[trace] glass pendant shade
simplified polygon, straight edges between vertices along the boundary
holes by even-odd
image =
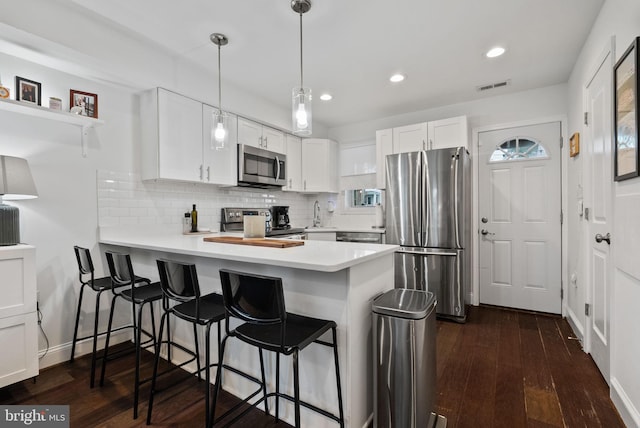
[[[229,135],[229,127],[228,123],[229,117],[227,113],[219,109],[214,111],[212,115],[211,140],[211,146],[213,149],[220,150],[224,148],[228,141]]]
[[[312,134],[312,94],[310,88],[294,87],[292,93],[292,122],[293,134],[301,136],[308,136]]]

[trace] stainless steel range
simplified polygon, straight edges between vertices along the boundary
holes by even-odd
[[[282,226],[274,226],[272,220],[273,217],[270,209],[264,208],[222,208],[221,213],[221,217],[220,232],[243,232],[245,215],[263,215],[266,217],[265,226],[265,237],[286,237],[290,235],[300,235],[304,233],[304,228],[292,228],[289,224]]]

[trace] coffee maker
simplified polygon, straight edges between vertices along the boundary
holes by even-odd
[[[288,214],[289,206],[272,206],[271,211],[272,224],[272,228],[277,230],[282,229],[290,229],[291,227],[289,218]]]

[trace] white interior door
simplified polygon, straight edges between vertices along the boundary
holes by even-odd
[[[587,265],[588,285],[587,302],[591,302],[586,320],[587,327],[585,347],[593,358],[607,382],[609,382],[609,343],[610,339],[609,312],[609,300],[612,272],[609,241],[605,240],[611,230],[612,206],[611,125],[611,60],[609,51],[586,88],[586,98],[588,119],[585,128],[585,202],[586,209],[584,219],[586,223],[588,248]]]
[[[561,205],[560,150],[561,132],[560,121],[541,124],[481,132],[478,141],[480,238],[479,243],[480,287],[480,303],[552,313],[561,313]]]

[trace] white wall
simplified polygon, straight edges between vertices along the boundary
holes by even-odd
[[[637,362],[640,357],[640,335],[638,331],[637,307],[640,300],[640,265],[637,258],[640,253],[640,223],[637,218],[640,211],[640,177],[614,184],[614,212],[611,248],[614,266],[611,302],[611,396],[627,426],[640,426],[640,367]],[[640,35],[640,3],[635,0],[606,0],[575,66],[569,82],[569,129],[580,130],[582,126],[583,98],[583,88],[605,44],[609,43],[611,36],[615,36],[615,51],[617,60],[636,36]],[[570,269],[576,268],[581,279],[587,277],[583,266],[577,262],[585,257],[586,245],[581,242],[580,236],[584,235],[584,223],[572,226],[569,252],[572,253]],[[570,163],[569,198],[577,193],[577,186],[583,183],[583,161],[577,157]],[[579,313],[585,302],[584,291],[569,297],[571,307]],[[584,315],[579,318],[584,324]],[[587,284],[579,284],[582,289]]]

